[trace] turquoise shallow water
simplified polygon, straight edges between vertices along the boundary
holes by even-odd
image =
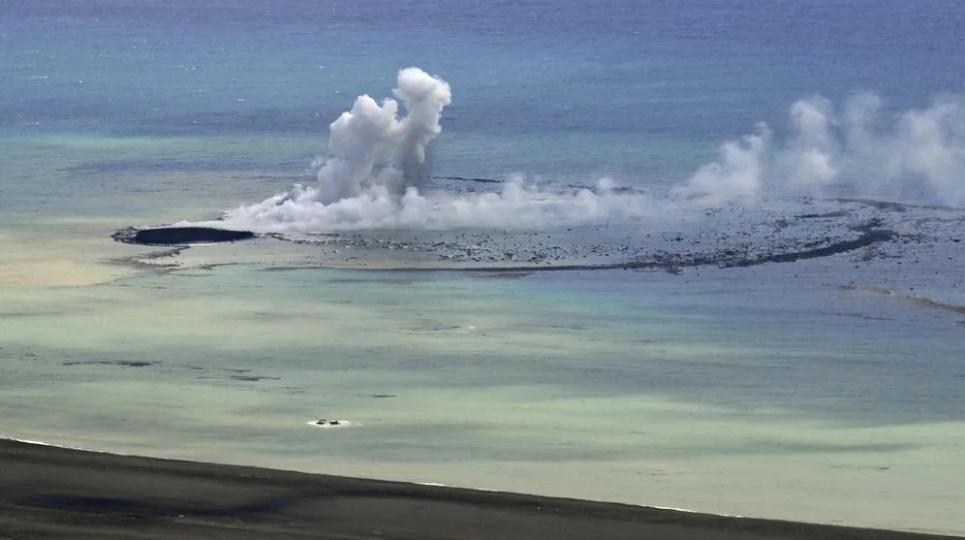
[[[662,505],[736,514],[950,532],[961,531],[956,515],[961,469],[961,373],[957,360],[963,337],[955,320],[871,295],[818,286],[804,294],[780,285],[780,275],[743,277],[725,272],[687,279],[664,274],[616,272],[547,274],[501,278],[475,273],[352,272],[327,270],[267,271],[253,266],[130,277],[109,284],[74,288],[4,290],[3,390],[4,435],[114,451]],[[345,426],[323,430],[309,424],[320,418],[348,421]]]
[[[681,274],[624,271],[515,274],[271,269],[278,262],[253,248],[245,264],[156,271],[121,260],[150,249],[114,243],[108,236],[122,226],[206,219],[312,180],[308,164],[325,150],[326,127],[362,93],[389,96],[398,68],[416,64],[447,79],[454,91],[431,155],[435,175],[499,179],[521,171],[545,186],[590,185],[605,174],[644,193],[683,181],[716,156],[716,146],[766,120],[781,137],[791,102],[820,92],[837,102],[857,90],[881,93],[885,118],[961,90],[963,12],[956,2],[870,2],[770,3],[662,2],[589,4],[570,2],[268,3],[252,0],[200,7],[183,2],[44,2],[3,5],[0,22],[0,435],[103,450],[649,504],[725,513],[965,534],[962,517],[964,334],[947,267],[890,260],[857,268],[844,258],[742,269],[688,269]],[[946,302],[937,306],[912,295],[841,285],[897,288]],[[350,425],[325,430],[308,425],[319,418],[346,420]]]

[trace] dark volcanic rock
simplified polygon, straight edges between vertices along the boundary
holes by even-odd
[[[112,235],[114,239],[121,242],[148,245],[181,245],[199,243],[231,242],[255,238],[255,233],[248,231],[241,231],[229,230],[207,227],[161,227],[144,229],[130,228],[121,230]]]
[[[884,229],[869,229],[856,239],[839,241],[820,247],[798,251],[779,253],[772,253],[753,258],[745,258],[732,261],[723,261],[717,264],[723,267],[741,267],[754,266],[767,263],[776,263],[795,262],[800,260],[827,257],[838,254],[845,253],[861,248],[871,246],[878,243],[891,241],[897,237],[897,233],[893,231]]]

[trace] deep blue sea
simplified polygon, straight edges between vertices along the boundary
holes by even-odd
[[[0,0],[0,435],[101,450],[647,504],[730,514],[964,534],[965,416],[965,286],[961,277],[965,160],[965,4],[949,0],[536,1]],[[841,196],[917,204],[888,217],[911,257],[885,250],[778,265],[662,271],[467,272],[462,267],[423,272],[408,251],[383,272],[352,268],[362,240],[332,240],[321,254],[294,244],[195,246],[167,265],[136,258],[153,249],[116,243],[109,236],[121,227],[207,220],[283,193],[320,175],[316,157],[337,154],[354,165],[369,158],[362,149],[403,146],[392,132],[356,129],[343,153],[328,146],[330,125],[362,95],[390,99],[405,67],[418,67],[452,88],[421,170],[427,179],[411,206],[374,220],[376,174],[352,179],[372,199],[321,220],[313,200],[282,215],[238,218],[258,231],[323,235],[349,228],[364,239],[372,227],[404,249],[391,224],[471,236],[481,230],[521,230],[535,253],[560,237],[539,236],[548,228],[580,228],[580,244],[601,261],[620,222],[640,242],[669,222],[701,239],[720,233],[761,239],[804,212],[800,198]],[[512,196],[473,198],[516,174],[530,186]],[[465,253],[529,250],[470,242]],[[308,425],[321,418],[342,420],[334,430]],[[592,188],[603,178],[632,194]]]

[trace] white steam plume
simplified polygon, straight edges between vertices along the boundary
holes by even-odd
[[[670,189],[671,198],[651,199],[637,193],[616,190],[609,179],[602,180],[595,188],[553,192],[526,183],[521,176],[508,180],[497,193],[452,194],[419,192],[418,179],[425,176],[426,147],[439,134],[442,111],[452,101],[449,84],[414,67],[399,71],[395,97],[401,100],[405,115],[400,118],[400,104],[392,98],[379,103],[363,95],[330,126],[329,157],[315,161],[317,185],[296,185],[292,190],[258,203],[228,212],[218,226],[264,232],[311,234],[354,229],[488,227],[515,229],[674,214],[689,210],[733,204],[753,205],[770,196],[857,196],[935,202],[950,205],[965,205],[965,100],[943,97],[924,109],[911,110],[889,118],[882,115],[882,100],[874,94],[859,94],[846,101],[839,113],[830,101],[818,95],[795,102],[789,109],[790,135],[781,141],[765,123],[758,124],[753,133],[721,145],[719,160],[699,168],[687,181]]]
[[[770,145],[771,135],[770,130],[762,122],[754,134],[744,136],[741,141],[727,141],[720,147],[720,160],[703,166],[694,174],[687,185],[676,188],[674,192],[689,198],[701,206],[715,207],[730,202],[752,203],[760,194],[764,171],[764,159]]]
[[[265,232],[296,233],[307,234],[342,230],[404,227],[441,229],[457,227],[531,228],[641,214],[645,211],[643,196],[616,193],[610,180],[603,179],[595,189],[580,189],[567,193],[549,192],[525,183],[522,177],[510,179],[498,193],[452,195],[420,193],[415,181],[421,176],[417,170],[424,162],[426,146],[442,131],[439,124],[443,108],[452,101],[449,84],[416,68],[399,71],[395,95],[402,100],[407,114],[399,119],[399,103],[387,98],[381,105],[367,95],[357,98],[352,108],[331,124],[330,157],[316,160],[318,185],[307,186],[296,185],[292,190],[256,204],[239,208],[226,214],[219,226]]]
[[[768,127],[763,124],[740,141],[732,141],[722,144],[719,160],[700,168],[685,184],[672,191],[706,208],[730,203],[753,204],[766,195],[849,195],[887,197],[899,200],[927,201],[950,205],[965,205],[965,106],[960,98],[941,98],[926,108],[907,111],[893,119],[890,126],[881,117],[881,100],[877,95],[865,93],[854,96],[846,102],[841,115],[837,114],[829,101],[819,96],[798,100],[790,108],[792,135],[782,144],[777,144]]]
[[[293,192],[299,199],[330,204],[345,198],[358,196],[368,192],[389,195],[401,195],[404,185],[403,167],[407,163],[422,164],[425,159],[425,148],[441,131],[439,123],[443,108],[451,103],[451,92],[447,83],[415,67],[399,71],[395,95],[403,101],[408,114],[400,120],[398,116],[398,102],[388,98],[380,105],[368,95],[359,96],[350,111],[344,113],[330,126],[331,136],[329,142],[331,157],[316,163],[318,186]]]

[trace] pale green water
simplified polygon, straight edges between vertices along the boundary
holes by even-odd
[[[962,333],[952,320],[874,297],[817,287],[806,295],[783,287],[777,274],[769,285],[746,288],[762,276],[726,272],[701,278],[622,272],[545,274],[513,279],[486,279],[470,273],[407,273],[310,270],[271,272],[252,265],[140,276],[88,287],[3,288],[0,405],[4,411],[3,435],[113,451],[660,505],[725,513],[922,530],[963,531],[957,512],[961,498],[963,434],[955,363],[946,362],[962,344]],[[350,420],[351,427],[321,430],[305,424],[317,418]],[[867,320],[855,316],[871,314],[892,320]],[[906,334],[888,339],[895,327]]]

